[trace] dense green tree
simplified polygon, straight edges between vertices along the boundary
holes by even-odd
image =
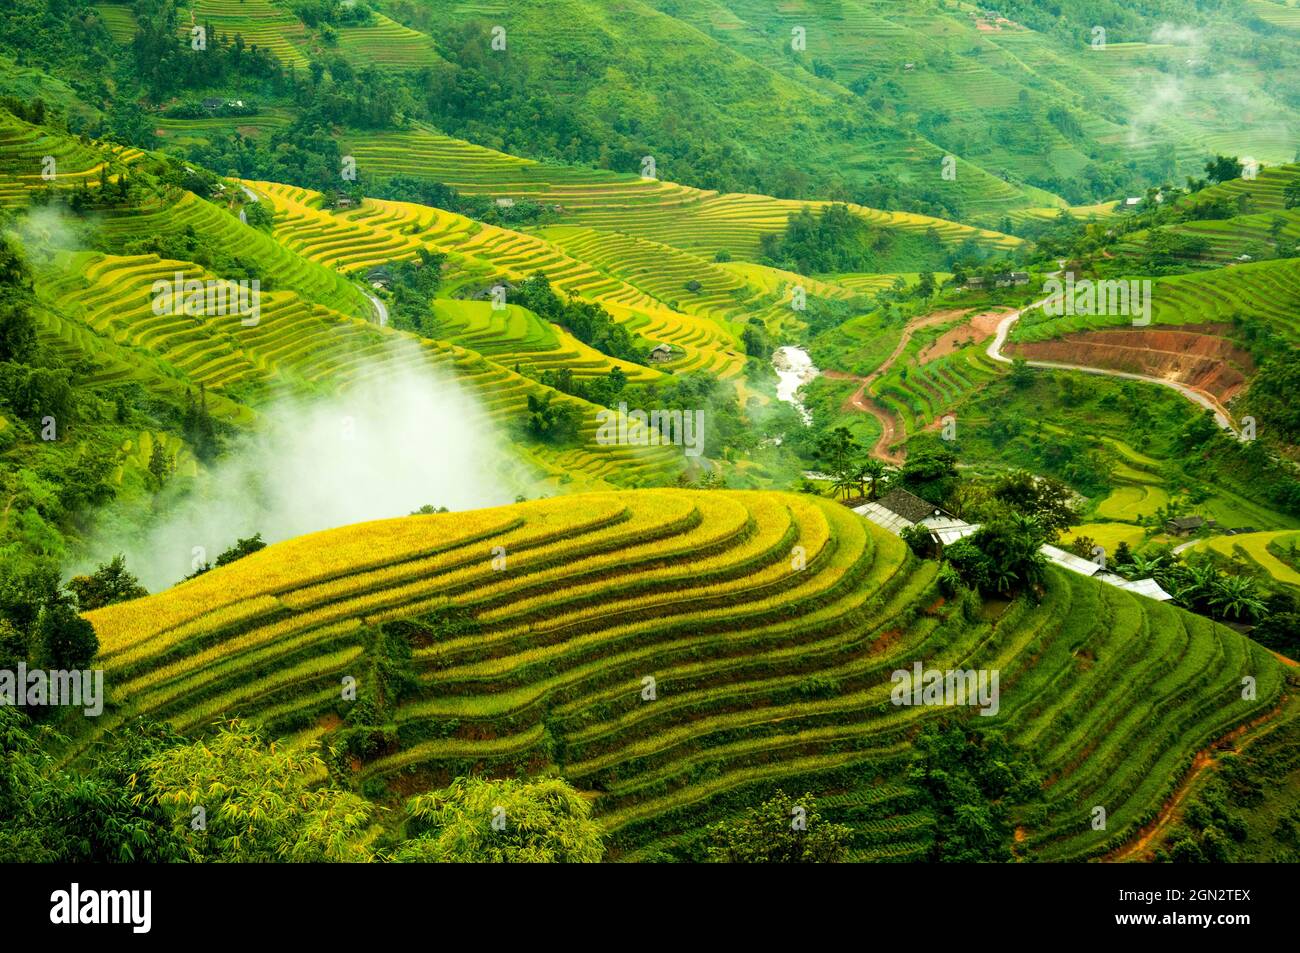
[[[42,809],[57,792],[49,778],[53,763],[42,749],[42,742],[50,731],[33,726],[29,718],[14,706],[0,706],[0,856],[9,862],[53,862],[59,859],[57,842],[46,824]]]
[[[830,204],[815,213],[807,206],[789,216],[786,230],[782,233],[763,235],[762,252],[767,259],[780,266],[789,265],[802,274],[874,270],[883,241],[887,240],[883,233],[878,233],[862,218],[840,204]]]
[[[400,862],[503,863],[598,863],[603,853],[601,828],[590,816],[590,804],[564,780],[556,778],[533,781],[507,779],[459,778],[445,789],[420,795],[408,801],[408,834],[413,835],[395,851],[394,859]]]
[[[967,863],[1011,860],[1012,830],[1009,807],[1034,800],[1040,795],[1042,779],[1029,757],[1009,744],[999,733],[950,722],[926,726],[916,738],[908,771],[908,780],[923,792],[935,817],[935,835],[929,859],[933,861]]]
[[[1284,203],[1286,209],[1290,209],[1300,207],[1300,177],[1293,177],[1285,186],[1283,191]]]
[[[837,427],[832,430],[821,434],[817,441],[817,452],[822,464],[833,474],[847,473],[851,470],[855,457],[861,453],[861,449],[850,431],[844,427]]]
[[[353,793],[319,785],[316,779],[325,765],[315,751],[277,743],[265,744],[254,730],[235,720],[223,726],[211,739],[166,748],[146,760],[139,775],[131,780],[146,804],[165,812],[190,861],[264,862],[279,861],[314,862],[364,861],[371,858],[364,837],[374,810],[371,804]]]
[[[539,439],[551,442],[562,442],[571,438],[576,431],[577,425],[576,413],[570,405],[563,401],[555,401],[553,392],[548,392],[540,397],[533,394],[527,395],[527,415],[526,424],[530,433]]]
[[[1027,361],[1023,358],[1015,357],[1012,361],[1012,370],[1009,378],[1013,386],[1019,389],[1025,389],[1032,385],[1034,380],[1034,375]]]
[[[1035,517],[1040,525],[1054,537],[1057,532],[1067,529],[1079,520],[1075,493],[1063,482],[1051,476],[1039,476],[1022,469],[1017,469],[998,478],[992,489],[992,497],[1006,506],[1010,512]]]
[[[1205,170],[1210,181],[1216,183],[1224,182],[1240,178],[1243,171],[1243,163],[1235,157],[1230,156],[1216,155],[1213,159],[1206,161]]]
[[[51,798],[45,811],[46,824],[64,862],[85,863],[137,862],[158,863],[185,861],[191,857],[186,848],[187,835],[174,827],[170,814],[157,804],[140,798],[131,781],[145,770],[148,761],[166,749],[186,743],[186,739],[166,725],[136,721],[98,742],[88,770],[58,774],[50,779]]]
[[[767,359],[774,349],[761,320],[757,318],[750,318],[742,330],[741,335],[746,355],[750,357]]]
[[[854,477],[860,494],[866,494],[871,501],[877,499],[880,484],[884,477],[885,471],[885,466],[884,462],[874,457],[869,456],[860,460],[855,466]]]
[[[966,584],[988,595],[1004,596],[1042,585],[1046,577],[1047,559],[1040,550],[1048,537],[1047,532],[1034,517],[1016,515],[983,523],[977,531],[945,548],[944,556],[958,572]]]
[[[50,670],[77,670],[87,668],[97,653],[99,645],[93,626],[79,615],[67,601],[61,600],[43,605],[37,615],[31,639],[37,662],[42,668]]]
[[[924,444],[910,453],[895,478],[898,485],[919,497],[940,506],[945,505],[952,496],[960,480],[956,455],[946,446],[934,444]]]
[[[1246,407],[1256,419],[1256,427],[1261,436],[1274,438],[1285,443],[1300,444],[1300,401],[1295,399],[1300,390],[1300,349],[1281,348],[1264,362],[1250,383],[1245,399]]]
[[[73,577],[68,584],[68,589],[76,596],[78,607],[84,612],[99,608],[114,603],[142,597],[149,593],[139,583],[138,579],[126,569],[124,556],[120,554],[113,557],[108,563],[99,565],[91,574]]]
[[[778,790],[770,799],[740,815],[711,827],[708,833],[707,848],[709,861],[728,863],[839,863],[847,860],[851,828],[825,820],[813,795],[806,792],[802,797],[792,797]]]
[[[20,363],[27,363],[35,356],[37,341],[35,320],[26,302],[18,298],[0,301],[0,361]]]
[[[1247,622],[1257,620],[1266,613],[1265,603],[1260,594],[1258,584],[1253,577],[1225,574],[1216,579],[1213,590],[1209,598],[1209,606],[1217,618],[1238,622]]]

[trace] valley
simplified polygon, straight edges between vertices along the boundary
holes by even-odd
[[[0,792],[0,859],[33,862],[681,862],[1036,863],[1300,861],[1296,659],[1300,656],[1300,351],[1300,87],[1293,7],[1277,0],[1165,1],[1156,13],[1019,0],[995,11],[970,3],[520,0],[15,0],[0,33],[0,666],[103,672],[104,712],[92,718],[57,706],[0,705],[13,785]],[[951,693],[900,706],[893,688],[917,666],[998,688],[986,712]],[[786,823],[789,812],[815,817],[816,837]],[[528,825],[494,827],[497,806]]]

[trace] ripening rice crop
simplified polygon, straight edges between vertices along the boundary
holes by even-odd
[[[668,851],[691,856],[708,825],[755,802],[777,786],[822,793],[828,815],[853,829],[852,857],[879,860],[925,856],[934,835],[934,819],[909,785],[907,763],[915,731],[938,717],[964,716],[1025,746],[1051,781],[1038,806],[1017,810],[1021,855],[1052,859],[1098,856],[1124,843],[1158,810],[1194,753],[1236,726],[1270,712],[1283,688],[1283,668],[1259,646],[1201,617],[1080,576],[1052,570],[1041,602],[1020,598],[997,614],[968,611],[938,588],[937,564],[916,559],[902,542],[828,499],[775,492],[664,490],[576,495],[484,510],[373,522],[282,542],[163,593],[89,613],[103,643],[109,707],[68,742],[65,758],[75,760],[102,733],[138,715],[167,719],[189,732],[234,715],[262,722],[269,731],[326,741],[350,707],[339,688],[349,676],[363,687],[376,669],[374,628],[383,624],[411,639],[411,687],[388,711],[392,744],[352,765],[358,779],[410,792],[470,771],[512,773],[556,770],[591,797],[612,858],[637,859]],[[1002,682],[996,717],[949,706],[898,706],[891,702],[892,672],[918,661],[931,668],[998,669]],[[1092,831],[1088,812],[1097,803],[1108,805],[1108,830]],[[1257,699],[1242,699],[1243,676],[1257,679]]]

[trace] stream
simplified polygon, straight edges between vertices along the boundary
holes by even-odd
[[[806,425],[810,425],[812,421],[811,414],[799,398],[798,392],[801,387],[818,376],[819,372],[808,353],[800,347],[787,345],[779,348],[773,353],[772,364],[778,376],[777,395],[778,399],[793,405]]]

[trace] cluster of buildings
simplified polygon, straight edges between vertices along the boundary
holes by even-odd
[[[901,536],[904,529],[919,526],[928,530],[938,550],[976,532],[980,524],[967,523],[939,507],[900,488],[894,488],[877,500],[855,507],[853,511],[893,534]],[[1050,562],[1065,569],[1159,601],[1169,601],[1173,597],[1163,590],[1154,579],[1129,580],[1105,569],[1102,565],[1046,543],[1040,550]]]
[[[1014,271],[998,273],[990,276],[971,276],[966,279],[964,287],[971,290],[993,288],[1001,288],[1026,285],[1030,283],[1030,276],[1027,272]]]

